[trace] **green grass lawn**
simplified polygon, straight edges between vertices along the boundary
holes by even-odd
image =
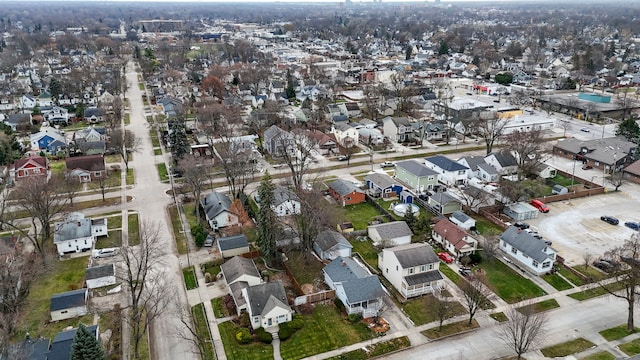
[[[584,285],[584,281],[581,278],[570,271],[564,266],[560,266],[557,271],[568,280],[575,285],[578,286]]]
[[[591,279],[592,281],[593,282],[606,278],[606,275],[605,275],[597,269],[591,266],[580,265],[576,265],[574,269]]]
[[[441,263],[439,268],[440,272],[452,281],[457,285],[460,286],[461,283],[465,281],[461,276],[448,266],[443,263]]]
[[[594,288],[570,294],[568,296],[574,299],[581,301],[587,300],[596,297],[602,296],[608,294],[606,290],[599,286],[594,287]],[[624,289],[624,284],[620,283],[607,284],[608,288],[612,291],[616,291]]]
[[[314,284],[315,280],[321,280],[322,269],[324,265],[314,257],[309,255],[298,252],[289,252],[287,255],[288,259],[286,265],[294,276],[300,286],[307,283]]]
[[[215,298],[211,299],[212,309],[213,307],[214,316],[217,318],[222,318],[227,316],[226,311],[224,307],[223,298],[221,297],[217,297],[219,298]]]
[[[202,355],[202,360],[211,360],[215,359],[215,356],[212,341],[208,327],[208,323],[204,305],[201,303],[192,307],[191,310],[198,338],[203,339],[206,343],[204,351]]]
[[[619,349],[629,356],[634,356],[632,355],[640,354],[640,339],[636,339],[632,341],[624,344],[619,345]]]
[[[508,321],[508,317],[503,313],[505,312],[497,312],[499,313],[494,313],[490,314],[490,317],[497,321],[501,323],[502,322]]]
[[[269,360],[273,359],[273,349],[272,345],[262,344],[264,343],[256,342],[250,344],[240,345],[235,338],[236,333],[240,328],[231,322],[225,322],[218,325],[222,341],[224,345],[224,349],[227,359],[240,360]]]
[[[185,235],[182,231],[182,225],[178,213],[177,206],[173,205],[167,208],[168,210],[172,225],[174,235],[176,242],[177,249],[179,254],[187,254],[187,240]]]
[[[50,161],[49,165],[50,169],[53,174],[63,174],[66,170],[66,162],[63,160],[58,160],[56,161]]]
[[[184,279],[186,288],[188,290],[194,289],[198,287],[198,284],[196,276],[194,267],[190,266],[182,269]]]
[[[53,323],[49,323],[50,315],[50,299],[52,295],[59,293],[82,288],[85,278],[85,272],[89,259],[88,255],[63,261],[59,261],[52,257],[48,259],[48,269],[32,283],[29,294],[22,309],[23,317],[17,327],[15,339],[23,339],[27,330],[33,338],[42,337],[53,338],[57,332],[61,331],[68,326],[76,326],[80,320],[87,325],[92,323],[93,315],[87,315],[88,318],[72,319]]]
[[[497,234],[501,234],[503,231],[500,227],[494,224],[488,220],[484,217],[473,217],[476,221],[476,228],[479,233],[483,235],[489,233],[493,232]]]
[[[119,211],[112,214],[105,214],[100,216],[104,216],[107,220],[109,230],[110,229],[120,229],[122,226],[122,219],[121,212]],[[106,216],[108,215],[114,215],[112,216]]]
[[[616,358],[615,356],[610,353],[606,351],[603,351],[581,358],[581,360],[615,360]]]
[[[541,349],[542,354],[546,357],[562,357],[581,352],[595,346],[595,344],[583,338],[580,338]]]
[[[364,323],[353,324],[342,318],[337,309],[331,305],[317,305],[312,315],[304,316],[305,323],[304,327],[292,335],[291,338],[281,342],[281,354],[283,359],[298,359],[325,352],[358,342],[370,339],[373,333],[367,327]]]
[[[533,307],[533,312],[536,313],[547,311],[552,309],[557,308],[560,306],[555,299],[549,299],[544,301],[538,302],[528,306],[524,306],[517,309],[520,313],[521,311],[529,309],[532,305]]]
[[[438,317],[435,308],[436,300],[432,295],[427,295],[412,299],[403,304],[402,309],[414,323],[417,326],[436,321],[438,321]],[[459,303],[454,301],[450,303],[450,313],[447,318],[465,314],[467,310]]]
[[[138,83],[139,88],[142,92],[143,91],[145,90],[144,83],[140,82],[141,83]]]
[[[368,223],[377,217],[381,215],[378,211],[374,206],[370,204],[365,202],[360,204],[350,205],[344,207],[344,220],[352,222],[355,230],[364,230],[368,228]]]
[[[465,331],[474,329],[479,327],[479,325],[475,319],[473,319],[471,325],[469,325],[468,320],[452,323],[451,324],[443,325],[441,329],[437,327],[423,331],[420,333],[432,340],[440,338],[446,336],[459,333]]]
[[[548,275],[543,275],[542,278],[544,280],[556,289],[560,291],[569,289],[573,288],[573,286],[563,279],[560,275],[556,274],[546,274]]]
[[[125,126],[130,124],[130,115],[129,113],[125,113],[125,115],[124,122]]]
[[[620,339],[625,337],[631,334],[638,332],[640,329],[636,328],[632,331],[628,333],[626,324],[622,324],[613,328],[606,329],[599,332],[600,335],[604,337],[607,341],[611,341]]]
[[[95,249],[100,249],[118,247],[122,246],[122,230],[108,230],[108,237],[101,237],[96,241],[95,245]]]
[[[218,275],[221,271],[220,266],[220,262],[222,261],[211,261],[200,264],[203,274],[209,273],[210,275],[214,277]]]
[[[134,171],[133,169],[128,169],[126,172],[126,185],[133,185],[135,184]]]
[[[138,213],[129,211],[128,216],[128,242],[131,246],[140,244],[140,229],[139,218]]]
[[[165,163],[160,163],[156,165],[159,176],[161,181],[168,181],[169,179],[168,175],[168,171]]]
[[[152,147],[156,148],[160,147],[160,142],[158,137],[158,133],[155,129],[151,129],[153,130],[150,130],[150,137],[152,141]]]
[[[365,346],[364,348],[359,349],[330,358],[328,360],[358,360],[375,358],[388,353],[409,347],[411,345],[408,337],[404,336],[387,341],[381,342]]]
[[[349,241],[353,247],[352,252],[355,253],[357,252],[366,263],[374,269],[378,269],[378,253],[374,247],[372,242],[368,238],[364,238],[364,240],[362,241],[356,239]]]
[[[530,280],[523,277],[516,273],[516,272],[500,261],[495,261],[489,262],[485,261],[480,264],[486,275],[487,286],[492,289],[495,293],[508,303],[513,303],[532,298],[541,296],[546,294],[543,290],[536,285]]]
[[[554,178],[550,178],[549,181],[558,184],[562,186],[567,187],[572,185],[572,180],[570,177],[566,177],[560,174],[557,174]],[[573,184],[574,184],[578,183],[577,182],[574,178]]]
[[[154,156],[159,156],[163,154],[162,151],[162,149],[158,148],[156,148],[152,151],[154,152]]]

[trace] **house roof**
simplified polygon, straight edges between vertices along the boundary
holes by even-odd
[[[257,269],[253,260],[244,258],[239,256],[235,256],[227,261],[221,265],[221,270],[228,284],[231,284],[237,280],[244,275],[260,278],[260,274]]]
[[[77,329],[73,329],[67,331],[59,332],[51,343],[49,351],[46,354],[46,360],[66,360],[70,359],[71,354],[71,350],[76,333]],[[87,330],[98,339],[98,325],[93,325],[91,326],[87,326]]]
[[[439,192],[430,196],[431,199],[436,202],[442,206],[444,206],[448,204],[456,202],[456,204],[460,202],[454,197],[450,195],[446,192]]]
[[[273,205],[277,206],[289,200],[294,201],[300,202],[300,200],[296,193],[290,189],[282,186],[275,186],[273,193],[274,200]]]
[[[386,249],[383,251],[389,251],[395,254],[396,257],[402,268],[406,268],[433,263],[437,263],[439,259],[429,244],[421,243],[411,243]]]
[[[433,231],[438,234],[458,250],[469,244],[463,239],[470,235],[446,218],[441,218],[433,227]]]
[[[104,115],[104,111],[102,109],[95,107],[89,107],[91,108],[86,108],[84,111],[84,117],[90,118],[94,116],[98,117]]]
[[[395,180],[387,174],[373,173],[366,176],[364,180],[374,184],[378,187],[382,189],[390,188],[391,187],[396,184]]]
[[[370,275],[365,277],[347,281],[340,284],[343,287],[346,298],[349,304],[359,303],[360,302],[383,297],[385,293],[380,282],[378,277],[375,275]]]
[[[335,231],[329,230],[324,230],[317,235],[315,242],[321,250],[326,251],[339,244],[344,247],[352,248],[352,246],[345,237],[341,234]]]
[[[58,222],[54,223],[54,243],[83,238],[90,237],[92,236],[91,227],[91,219],[87,218],[76,218],[72,219],[68,219],[63,222]]]
[[[550,256],[543,251],[549,246],[542,240],[538,239],[528,232],[520,229],[514,226],[510,226],[499,238],[508,244],[522,252],[522,253],[539,262],[543,262],[545,260]]]
[[[338,256],[323,268],[323,271],[334,283],[347,281],[366,277],[372,275],[359,265],[351,258]]]
[[[247,238],[244,234],[234,236],[226,237],[222,237],[218,239],[218,245],[221,251],[225,251],[235,249],[237,249],[249,246]]]
[[[422,164],[417,162],[413,160],[407,160],[396,163],[396,168],[400,167],[404,169],[408,172],[418,177],[422,177],[438,175],[437,171],[430,169]]]
[[[493,155],[498,163],[503,167],[511,166],[515,166],[519,165],[515,157],[508,151],[502,151],[498,152],[493,152],[485,157],[489,157]]]
[[[446,171],[455,171],[468,170],[469,168],[450,159],[442,155],[438,155],[434,156],[425,158],[425,161],[433,164]]]
[[[109,276],[115,276],[115,268],[114,264],[108,264],[103,266],[91,267],[86,269],[86,280],[91,280]]]
[[[640,160],[637,160],[625,168],[624,171],[625,172],[633,175],[640,176]]]
[[[476,171],[480,165],[485,164],[487,164],[486,163],[483,156],[467,156],[459,159],[458,162],[460,162],[463,160],[467,163],[468,167],[473,171]]]
[[[499,174],[499,173],[496,168],[489,164],[483,162],[483,163],[478,165],[478,168],[483,170],[485,172],[490,175],[495,175]]]
[[[577,154],[579,153],[586,158],[607,164],[614,164],[614,158],[618,161],[628,154],[629,156],[629,152],[637,147],[634,143],[627,141],[624,137],[620,136],[618,137],[613,137],[598,139],[584,141],[574,138],[570,138],[560,141],[553,147],[564,150],[570,153]],[[587,149],[587,153],[580,153],[583,148]]]
[[[373,229],[378,232],[378,233],[382,239],[392,239],[400,237],[408,236],[412,236],[413,233],[405,221],[395,221],[391,222],[374,225],[369,226],[369,229]]]
[[[432,282],[433,281],[442,280],[443,278],[439,270],[432,271],[424,272],[412,275],[405,276],[404,279],[407,283],[407,285],[412,286],[420,284]]]
[[[87,288],[81,289],[55,294],[51,297],[50,302],[50,311],[54,311],[66,309],[80,306],[85,305],[85,300],[86,298]]]
[[[236,282],[229,284],[230,292],[232,296],[234,299],[237,308],[241,308],[245,306],[246,305],[246,301],[244,297],[242,295],[242,290],[248,287],[248,283],[244,281],[236,281]]]
[[[231,202],[230,198],[225,194],[214,191],[205,195],[203,199],[201,200],[201,204],[208,219],[213,219],[222,212],[230,210]]]
[[[458,209],[451,214],[451,216],[462,223],[463,223],[472,219],[470,217],[466,214]]]
[[[12,165],[11,168],[14,169],[19,169],[25,166],[26,164],[31,163],[35,164],[40,167],[46,169],[48,161],[45,157],[37,156],[32,156],[25,158],[16,160]]]
[[[103,155],[94,155],[71,157],[66,157],[66,167],[68,171],[79,169],[90,171],[105,171],[105,163]]]
[[[359,193],[363,193],[363,191],[359,189],[356,185],[349,181],[341,179],[337,179],[329,184],[328,186],[341,196],[345,196],[355,192]]]
[[[249,304],[251,308],[251,314],[254,316],[267,313],[275,307],[279,307],[291,310],[290,309],[284,288],[281,281],[276,281],[274,282],[270,282],[248,287],[246,290]]]

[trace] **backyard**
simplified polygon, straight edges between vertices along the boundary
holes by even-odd
[[[374,220],[374,218],[378,217],[383,218],[379,215],[381,215],[376,208],[372,205],[368,203],[364,202],[359,204],[344,206],[344,220],[352,223],[355,230],[366,230],[370,221]]]
[[[318,280],[322,280],[321,270],[325,266],[313,256],[310,254],[306,254],[299,252],[291,252],[287,253],[286,265],[294,276],[299,285],[308,284],[315,284]]]

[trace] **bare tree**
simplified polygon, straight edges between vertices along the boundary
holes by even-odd
[[[77,176],[68,176],[63,180],[61,180],[61,187],[60,192],[68,199],[70,207],[73,207],[73,200],[75,199],[82,187],[82,184]]]
[[[381,111],[384,105],[384,98],[378,88],[372,85],[368,85],[364,87],[364,95],[363,101],[367,116],[377,123],[380,118]]]
[[[583,259],[585,264],[585,267],[590,265],[593,258],[593,256],[590,252],[586,251],[583,255]]]
[[[481,245],[483,250],[485,254],[485,260],[489,262],[494,261],[499,249],[499,233],[495,228],[490,228],[489,231],[482,236],[480,238]]]
[[[631,332],[634,328],[634,311],[638,293],[638,288],[640,285],[640,236],[634,234],[624,244],[605,253],[605,256],[609,259],[623,265],[612,268],[612,277],[616,281],[603,281],[599,282],[600,287],[616,298],[622,299],[626,301],[628,310],[627,327],[627,331]],[[618,287],[622,285],[622,290]]]
[[[129,163],[128,154],[133,153],[139,151],[140,145],[140,139],[131,132],[126,130],[118,129],[114,129],[110,137],[109,144],[109,148],[116,154],[120,155],[123,160],[125,164],[126,169],[128,170],[128,161]]]
[[[167,275],[163,267],[164,243],[160,238],[160,228],[157,224],[142,222],[140,228],[140,244],[136,246],[123,246],[120,251],[124,272],[120,277],[127,291],[130,312],[130,316],[126,318],[129,324],[133,341],[134,356],[136,359],[140,358],[139,347],[140,341],[153,321],[164,312],[174,295],[173,287],[167,281]]]
[[[523,354],[527,352],[531,347],[535,346],[541,341],[548,318],[547,314],[542,312],[536,312],[532,302],[519,308],[511,307],[507,312],[508,321],[500,326],[496,329],[496,336],[504,342],[508,346],[512,348],[517,355],[517,359],[521,359]]]
[[[316,144],[316,141],[310,137],[306,136],[303,131],[292,131],[291,136],[287,136],[286,133],[282,133],[276,141],[279,141],[283,150],[281,154],[283,160],[290,170],[293,184],[296,190],[302,190],[303,178],[307,173],[311,164]]]
[[[102,197],[102,201],[105,202],[105,198],[108,188],[113,185],[112,184],[108,175],[104,174],[101,176],[96,177],[92,180],[91,184],[93,188],[99,191]]]
[[[468,186],[463,189],[459,193],[461,199],[466,207],[475,211],[476,209],[484,204],[492,198],[492,195],[486,191],[472,186]]]
[[[175,330],[178,337],[193,344],[201,358],[204,358],[207,350],[208,344],[207,340],[199,336],[197,327],[194,321],[193,311],[188,305],[179,303],[177,300],[174,305],[175,307],[175,311],[180,322],[180,324],[176,326]]]
[[[624,176],[624,172],[620,169],[615,168],[619,165],[614,165],[614,168],[612,172],[607,178],[608,182],[615,188],[615,191],[618,191],[621,186],[625,184],[626,180]]]
[[[112,109],[107,114],[106,119],[106,123],[108,127],[111,131],[121,126],[122,122],[123,115],[124,109],[124,104],[122,100],[119,96],[115,96],[113,100],[106,105],[106,107]]]
[[[36,278],[41,267],[35,265],[35,256],[27,255],[17,257],[12,254],[6,257],[4,261],[0,262],[0,349],[5,349],[16,328],[20,315],[20,310],[26,299],[29,293],[31,282]]]
[[[563,128],[563,136],[567,137],[566,136],[566,132],[572,128],[572,123],[566,120],[560,120],[557,124],[562,130]]]
[[[439,324],[439,330],[441,330],[443,325],[444,321],[449,318],[452,312],[452,303],[441,297],[434,295],[434,302],[435,300],[434,308]]]
[[[222,163],[225,176],[230,192],[234,198],[238,198],[239,194],[245,190],[249,183],[253,181],[255,177],[256,167],[256,161],[255,154],[250,146],[245,146],[242,141],[230,137],[222,136],[218,152]]]
[[[468,324],[471,325],[474,317],[478,310],[488,305],[490,301],[489,299],[493,294],[489,288],[485,286],[479,274],[477,274],[466,277],[467,281],[464,281],[460,287],[463,294],[464,304],[469,314],[469,320]]]
[[[315,189],[310,191],[306,190],[298,190],[296,194],[300,202],[300,212],[294,216],[296,223],[296,229],[297,234],[300,239],[300,245],[303,251],[308,254],[312,250],[313,244],[318,234],[324,229],[330,228],[332,224],[336,223],[334,216],[335,214],[329,203],[324,200],[320,191]]]
[[[207,168],[201,164],[197,157],[192,155],[184,158],[179,162],[178,168],[184,178],[183,183],[189,186],[196,202],[195,210],[197,222],[200,223],[200,208],[199,203],[202,192],[204,190],[209,174]]]
[[[478,123],[477,130],[480,137],[484,139],[486,146],[486,153],[488,154],[492,152],[494,144],[498,141],[499,138],[503,136],[503,130],[507,122],[503,119],[501,119],[494,113],[490,114],[484,114],[480,119]]]
[[[539,128],[536,127],[528,131],[515,131],[505,136],[504,142],[506,146],[507,152],[513,154],[517,162],[519,178],[521,179],[534,173],[535,169],[547,159],[548,155],[544,148],[545,143],[543,133]]]

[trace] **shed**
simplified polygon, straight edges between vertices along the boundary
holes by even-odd
[[[557,184],[552,187],[552,194],[556,195],[569,193],[568,192],[568,189],[561,185]]]
[[[476,223],[475,219],[472,218],[465,214],[464,212],[460,211],[455,211],[449,217],[450,221],[459,227],[466,230],[470,230],[471,228],[475,228]]]
[[[116,279],[115,268],[114,264],[108,264],[108,265],[86,268],[86,278],[87,288],[92,289],[112,285],[116,284]]]
[[[243,254],[249,252],[249,245],[246,236],[243,234],[234,236],[218,238],[218,247],[223,258],[227,258]]]
[[[58,321],[82,316],[87,314],[87,308],[86,304],[88,292],[86,288],[55,294],[51,297],[50,304],[50,313],[52,321]]]
[[[504,213],[516,221],[521,221],[536,218],[539,213],[538,209],[527,203],[521,202],[506,205],[503,211]]]

